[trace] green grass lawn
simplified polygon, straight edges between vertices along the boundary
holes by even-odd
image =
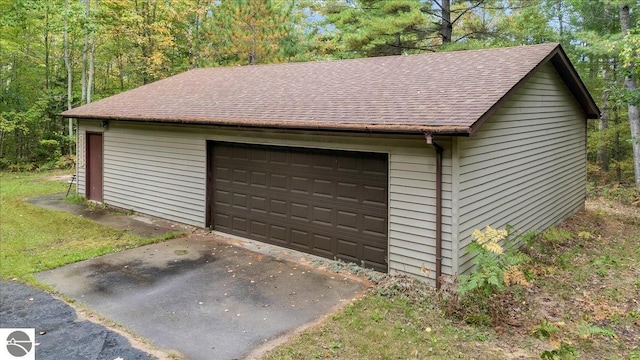
[[[86,259],[162,240],[164,238],[142,238],[136,235],[106,227],[84,218],[66,213],[42,208],[25,202],[25,199],[42,195],[59,193],[63,194],[67,191],[68,183],[49,180],[53,173],[11,173],[1,172],[0,177],[0,276],[4,279],[15,279],[36,285],[34,273]]]

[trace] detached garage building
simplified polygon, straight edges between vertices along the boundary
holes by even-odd
[[[599,117],[599,110],[558,43],[509,48],[321,62],[196,69],[62,113],[64,117],[78,119],[78,192],[94,200],[156,216],[332,258],[354,262],[383,271],[408,273],[435,281],[439,274],[464,273],[471,265],[465,254],[474,228],[514,226],[517,230],[545,229],[576,212],[585,203],[586,119]]]

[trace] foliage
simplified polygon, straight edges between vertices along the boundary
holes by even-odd
[[[614,200],[626,205],[640,207],[640,189],[630,185],[625,185],[617,183],[601,185],[597,185],[592,183],[588,183],[587,190],[589,196],[596,197],[602,197],[610,200]]]
[[[429,33],[434,31],[428,29],[428,21],[422,11],[423,3],[419,0],[362,0],[355,2],[335,1],[324,5],[323,10],[326,17],[326,21],[337,28],[332,40],[337,43],[341,57],[362,57],[394,55],[424,51],[432,48],[427,41]]]
[[[534,327],[531,332],[532,336],[541,339],[547,339],[553,336],[557,331],[558,333],[559,328],[547,320],[543,320],[542,322]]]
[[[572,359],[576,358],[576,349],[572,346],[563,342],[562,341],[559,348],[551,350],[546,350],[542,352],[541,357],[543,359],[554,360],[559,359],[557,360],[564,359]]]
[[[489,297],[494,294],[503,292],[507,286],[515,284],[527,286],[528,282],[520,266],[527,261],[527,256],[521,253],[510,237],[508,229],[497,229],[487,226],[484,232],[477,229],[473,232],[472,236],[475,240],[467,246],[467,252],[471,255],[474,266],[470,274],[464,274],[459,276],[458,294],[463,298],[470,293],[480,294],[485,297]],[[499,243],[505,242],[504,246]]]
[[[597,336],[603,336],[611,338],[615,337],[615,332],[610,329],[604,328],[591,324],[584,322],[579,324],[577,329],[579,336],[586,339],[591,338]]]
[[[214,15],[214,23],[217,41],[215,44],[217,63],[224,65],[239,64],[243,65],[251,64],[279,62],[283,59],[288,59],[295,56],[295,47],[290,47],[295,39],[295,24],[292,20],[293,10],[290,5],[269,0],[239,0],[235,1],[224,1],[212,8]]]
[[[588,176],[601,185],[609,183],[633,183],[634,172],[632,142],[627,104],[640,103],[638,90],[625,90],[624,79],[628,75],[637,81],[640,74],[637,52],[640,42],[638,2],[628,2],[631,9],[631,29],[625,37],[621,35],[619,1],[547,0],[453,0],[448,8],[442,0],[180,0],[162,1],[91,0],[69,1],[65,7],[65,0],[0,0],[0,168],[27,169],[50,167],[55,158],[73,153],[73,139],[68,139],[67,123],[57,115],[66,109],[68,99],[74,108],[89,100],[86,93],[90,90],[93,99],[100,99],[196,67],[237,65],[404,54],[431,51],[470,49],[560,41],[606,118],[588,123]],[[68,32],[72,92],[67,96],[67,71],[64,64],[63,37]],[[447,18],[451,27],[451,42],[446,41],[441,27]],[[92,84],[87,79],[91,65],[94,73]]]

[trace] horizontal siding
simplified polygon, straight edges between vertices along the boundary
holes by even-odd
[[[195,139],[187,133],[160,131],[152,131],[124,126],[111,122],[109,131],[105,132],[104,143],[104,201],[112,205],[159,217],[197,226],[204,226],[206,183],[206,142],[202,139]]]
[[[467,271],[472,265],[465,249],[471,241],[471,233],[488,225],[500,228],[510,225],[517,231],[543,230],[559,222],[572,214],[583,205],[585,196],[586,171],[585,166],[586,156],[585,152],[586,130],[584,115],[575,100],[551,65],[545,65],[472,137],[458,140],[456,153],[459,157],[458,218],[458,247],[461,258],[458,266],[461,273]]]
[[[207,127],[121,123],[112,121],[104,137],[104,201],[112,205],[171,220],[204,227],[205,218],[206,176],[206,140],[257,144],[388,153],[389,157],[389,271],[405,273],[424,278],[435,284],[435,195],[436,161],[434,148],[426,144],[423,136],[398,135],[386,136],[366,134],[358,135],[299,131],[235,130]],[[436,139],[445,149],[443,167],[443,272],[451,275],[453,258],[451,215],[452,199],[451,193],[452,185],[451,140]],[[428,279],[422,271],[422,267],[430,269]]]
[[[411,274],[420,277],[426,277],[423,268],[428,268],[428,279],[431,284],[435,284],[435,243],[436,233],[435,229],[436,197],[435,185],[436,177],[436,165],[435,150],[426,145],[413,154],[396,152],[390,155],[389,208],[390,272],[398,272]],[[436,139],[440,145],[445,148],[443,166],[443,274],[452,274],[452,242],[451,191],[452,187],[451,142]]]

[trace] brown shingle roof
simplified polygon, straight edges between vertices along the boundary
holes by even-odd
[[[551,61],[581,104],[588,117],[597,117],[598,109],[558,43],[529,46],[348,60],[200,69],[191,70],[63,113],[63,117],[117,120],[186,123],[198,123],[239,126],[368,131],[462,133],[469,133],[487,117],[541,65]]]

